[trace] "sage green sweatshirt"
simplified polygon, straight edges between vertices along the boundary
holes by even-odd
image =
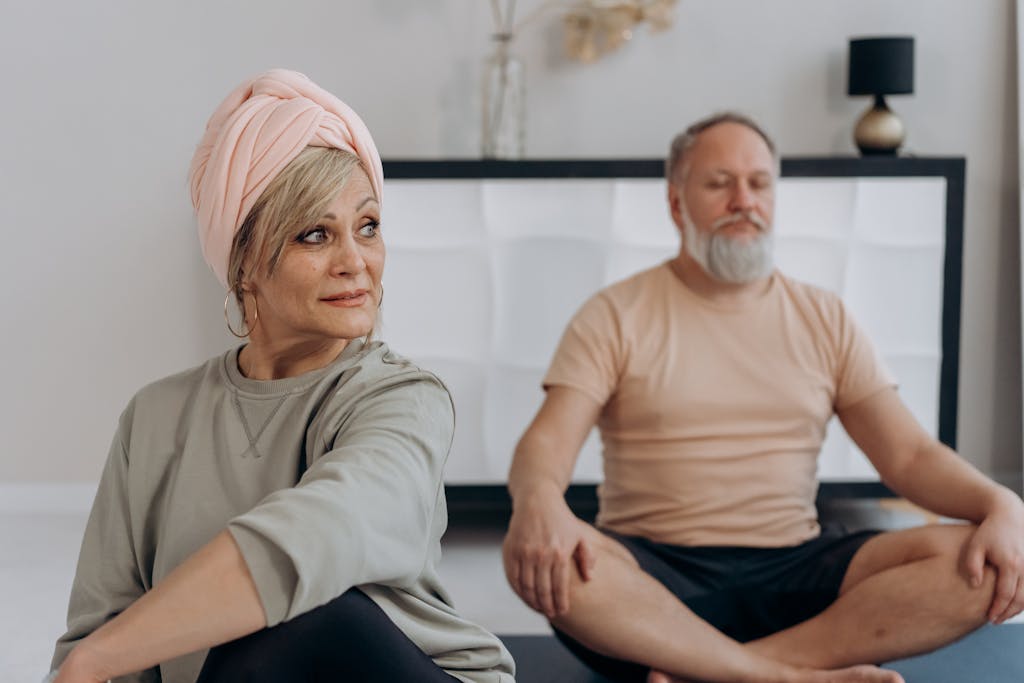
[[[78,641],[129,606],[226,526],[238,544],[257,587],[269,627],[293,618],[359,586],[414,643],[452,676],[471,683],[513,682],[514,664],[499,639],[457,615],[437,576],[441,538],[447,523],[442,473],[454,430],[454,409],[445,386],[436,377],[391,352],[384,343],[352,341],[333,364],[298,377],[266,381],[248,379],[238,371],[237,348],[198,367],[148,385],[135,396],[121,416],[86,529],[70,599],[67,633],[58,640],[52,666],[55,670]],[[206,657],[204,650],[163,663],[156,668],[117,680],[135,682],[194,683]]]

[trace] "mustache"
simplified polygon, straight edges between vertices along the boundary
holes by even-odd
[[[743,221],[747,221],[753,224],[762,232],[768,232],[768,226],[766,221],[753,211],[738,211],[718,219],[711,225],[711,233],[713,234],[722,228],[735,223]]]

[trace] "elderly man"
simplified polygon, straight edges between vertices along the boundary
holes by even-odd
[[[546,400],[516,449],[509,481],[514,511],[503,550],[510,585],[526,603],[547,616],[564,642],[589,664],[617,680],[786,681],[900,681],[898,674],[876,668],[875,663],[933,650],[989,622],[1000,623],[1024,609],[1024,505],[1015,493],[990,481],[922,429],[903,403],[873,347],[835,295],[788,278],[772,266],[772,219],[779,158],[769,137],[751,120],[731,112],[700,121],[674,140],[667,165],[668,201],[683,242],[675,259],[606,288],[587,301],[568,326],[545,379]],[[878,533],[819,526],[814,505],[815,466],[828,419],[835,414],[893,491],[936,513],[970,522]],[[605,479],[596,529],[573,516],[563,499],[580,446],[595,422],[603,435]]]

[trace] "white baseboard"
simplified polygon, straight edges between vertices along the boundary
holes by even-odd
[[[87,514],[91,507],[98,484],[87,482],[28,482],[20,483],[0,482],[0,513],[11,514]]]

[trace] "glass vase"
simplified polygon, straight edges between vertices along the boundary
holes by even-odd
[[[519,159],[523,157],[525,148],[525,95],[524,72],[522,63],[509,52],[513,36],[510,32],[493,34],[493,51],[485,61],[482,82],[482,154],[483,158],[506,159]]]

